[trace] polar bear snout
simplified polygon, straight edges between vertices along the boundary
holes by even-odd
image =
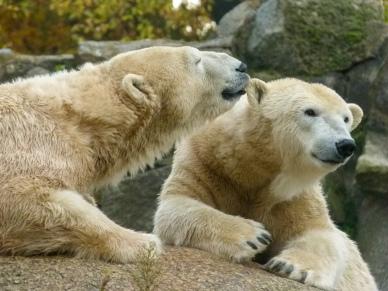
[[[223,99],[228,100],[234,100],[245,94],[246,92],[245,88],[247,87],[249,81],[249,77],[247,73],[247,65],[240,61],[238,67],[234,69],[234,73],[231,78],[231,80],[228,80],[227,84],[224,89],[223,88],[222,95]]]
[[[342,164],[346,162],[348,158],[352,156],[356,149],[356,144],[354,140],[350,138],[341,138],[334,141],[327,141],[321,140],[316,144],[318,144],[313,151],[312,156],[316,159],[325,164],[336,166]]]
[[[341,157],[345,160],[345,159],[349,157],[354,153],[356,149],[356,145],[353,139],[343,139],[336,143],[336,148],[339,155]]]
[[[236,69],[237,72],[246,73],[247,71],[247,65],[245,63],[241,62],[240,66]]]

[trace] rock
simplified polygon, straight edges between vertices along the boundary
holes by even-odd
[[[193,46],[203,50],[208,50],[230,52],[230,40],[226,38],[218,38],[202,42],[191,42],[177,41],[165,39],[150,40],[150,39],[127,42],[113,41],[86,41],[81,43],[78,50],[78,55],[77,57],[81,63],[86,62],[96,62],[106,60],[117,54],[144,48],[155,46],[174,46],[172,47],[181,46]]]
[[[23,77],[28,77],[33,76],[39,74],[45,74],[49,72],[53,72],[65,69],[75,68],[78,64],[75,59],[73,55],[48,55],[36,56],[16,54],[9,50],[5,50],[3,49],[0,53],[0,82],[6,82],[16,78]]]
[[[387,197],[376,197],[368,195],[365,199],[359,212],[358,237],[357,239],[359,246],[364,258],[368,263],[372,273],[375,277],[381,291],[388,291],[388,275],[387,271],[388,259],[388,250],[387,246],[388,238],[388,229],[386,225],[388,218],[388,201]]]
[[[357,163],[357,183],[363,194],[364,199],[360,208],[358,215],[358,243],[365,259],[368,263],[374,275],[381,290],[388,290],[388,279],[386,268],[388,261],[388,253],[386,245],[388,238],[388,230],[386,226],[386,222],[388,218],[388,150],[387,146],[388,142],[388,37],[387,37],[380,51],[381,66],[373,86],[370,93],[374,100],[368,119],[367,128],[368,128],[364,150]]]
[[[35,67],[29,70],[25,75],[25,77],[33,77],[33,76],[49,74],[49,71],[43,68],[38,66],[39,67]]]
[[[257,10],[253,21],[249,22],[239,30],[241,34],[236,34],[233,40],[233,52],[245,59],[254,69],[272,69],[290,74],[305,74],[320,75],[328,72],[348,69],[354,64],[366,59],[375,55],[382,42],[385,28],[383,18],[383,8],[381,0],[353,0],[345,1],[329,0],[325,1],[315,0],[266,0]],[[234,9],[242,9],[238,7]]]
[[[0,257],[0,289],[5,291],[12,290],[108,290],[202,290],[259,291],[278,290],[301,291],[311,291],[319,290],[294,281],[273,275],[259,268],[259,265],[253,263],[244,265],[231,263],[200,250],[181,248],[167,248],[166,253],[158,260],[152,260],[151,265],[155,273],[143,271],[142,264],[128,264],[124,265],[112,264],[99,261],[89,261],[63,257]],[[154,285],[147,289],[147,283],[155,280]]]
[[[345,75],[339,72],[333,72],[318,76],[314,76],[309,78],[309,81],[323,84],[334,90],[340,95],[348,101],[351,101],[347,98],[348,92],[348,84]]]
[[[214,2],[211,14],[212,21],[213,20],[218,23],[224,15],[228,12],[234,7],[238,5],[241,1],[242,0],[218,0]]]
[[[157,196],[164,181],[168,176],[171,170],[170,161],[168,159],[158,163],[161,167],[149,170],[139,174],[132,178],[127,177],[116,187],[106,189],[97,195],[97,199],[101,209],[105,214],[117,223],[123,226],[136,230],[150,232],[153,228],[153,218],[157,205]]]
[[[221,19],[217,28],[217,33],[220,38],[226,37],[231,37],[235,36],[242,28],[246,26],[249,21],[254,18],[257,9],[260,5],[262,1],[259,0],[255,1],[245,1],[236,6],[236,7],[226,14]]]
[[[369,193],[388,194],[388,150],[387,146],[388,142],[388,136],[377,134],[373,132],[368,132],[367,135],[364,151],[358,160],[357,167],[357,180],[359,185],[364,192]]]

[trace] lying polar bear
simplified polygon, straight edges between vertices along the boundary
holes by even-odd
[[[0,254],[30,255],[57,252],[67,252],[82,257],[98,258],[123,263],[134,260],[139,249],[150,244],[160,245],[158,238],[151,234],[138,233],[119,226],[105,216],[93,203],[92,193],[96,188],[119,181],[128,171],[134,174],[170,149],[176,140],[188,131],[232,107],[236,98],[243,94],[248,80],[245,64],[225,54],[200,51],[190,47],[171,48],[167,47],[155,47],[119,55],[106,62],[96,65],[89,64],[76,71],[59,73],[49,76],[37,77],[0,85],[0,242]]]
[[[204,129],[185,140],[177,147],[172,172],[162,189],[160,204],[155,217],[155,231],[165,243],[199,248],[236,261],[246,261],[265,251],[266,269],[284,276],[327,290],[366,291],[377,290],[375,283],[355,244],[335,226],[329,216],[327,206],[321,190],[320,181],[324,176],[346,162],[355,150],[355,144],[349,133],[361,122],[363,112],[356,104],[348,104],[332,90],[320,84],[310,84],[294,79],[283,79],[267,83],[253,78],[247,96],[241,99],[233,109],[217,118]]]

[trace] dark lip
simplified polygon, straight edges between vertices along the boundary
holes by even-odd
[[[244,90],[240,90],[235,92],[226,90],[225,89],[222,93],[222,95],[223,99],[228,100],[233,100],[238,98],[245,94],[247,92]]]
[[[243,73],[243,77],[240,80],[241,84],[240,84],[234,88],[227,88],[222,91],[222,95],[223,99],[228,100],[232,100],[240,98],[242,95],[246,94],[246,90],[245,89],[249,81],[249,78],[247,74]]]
[[[316,159],[326,164],[334,165],[338,165],[343,163],[345,161],[343,160],[326,160],[318,158],[313,152],[312,155],[315,159]]]

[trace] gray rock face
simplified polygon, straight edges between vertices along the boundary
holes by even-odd
[[[46,74],[49,72],[53,72],[65,69],[69,69],[74,68],[78,65],[73,55],[44,55],[40,56],[22,55],[14,53],[8,49],[0,49],[0,82],[5,82],[20,77],[29,77],[37,75]]]
[[[97,195],[97,199],[102,211],[118,224],[135,230],[151,232],[153,228],[153,216],[157,206],[157,196],[164,181],[168,176],[171,170],[169,162],[164,161],[165,165],[139,174],[132,178],[126,177],[117,187],[107,188]]]
[[[358,225],[358,241],[363,254],[377,280],[380,290],[388,290],[388,274],[386,270],[388,263],[388,253],[387,249],[388,233],[388,229],[386,223],[388,219],[388,146],[388,41],[388,36],[380,52],[380,58],[382,62],[371,92],[374,102],[371,109],[367,126],[368,129],[364,151],[360,157],[357,164],[357,182],[363,193],[365,198],[358,213],[359,224]]]
[[[86,41],[80,44],[78,51],[78,58],[81,63],[86,62],[94,62],[106,60],[120,53],[131,51],[154,46],[170,46],[174,47],[179,46],[192,46],[202,50],[210,50],[215,51],[230,52],[230,40],[227,38],[218,38],[202,42],[193,42],[175,41],[166,39],[148,40],[150,39],[129,42],[111,41]]]
[[[358,243],[364,258],[368,263],[372,273],[375,277],[381,291],[388,291],[388,274],[387,270],[388,260],[388,250],[387,246],[388,238],[388,229],[387,225],[388,217],[388,199],[379,197],[368,196],[363,202],[359,214],[359,224]]]
[[[229,12],[223,16],[217,28],[217,33],[220,38],[227,37],[235,36],[240,30],[246,26],[249,21],[255,17],[256,11],[263,1],[258,0],[256,1],[245,1],[241,3]]]
[[[357,164],[357,179],[360,186],[366,193],[388,194],[388,135],[382,135],[372,132],[368,132],[365,145],[364,152],[360,157]]]
[[[247,59],[251,65],[258,69],[272,69],[291,74],[309,74],[318,75],[332,71],[345,70],[354,64],[374,55],[381,44],[384,27],[382,2],[378,0],[353,0],[345,1],[329,0],[325,1],[315,0],[267,0],[257,10],[253,23],[248,23],[240,29],[241,35],[235,33],[234,42],[245,43],[234,46],[240,51],[235,51],[236,54]],[[240,7],[235,8],[237,14],[237,9],[242,10],[240,18],[244,16],[246,12]],[[250,30],[248,38],[245,31]],[[224,17],[232,17],[232,13]]]

